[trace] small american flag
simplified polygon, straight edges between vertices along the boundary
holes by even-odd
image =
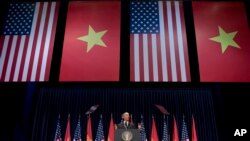
[[[183,120],[182,125],[183,123],[182,128],[181,141],[189,141],[189,136],[188,135],[187,128],[184,116],[183,118]]]
[[[62,141],[61,135],[61,131],[60,120],[60,115],[59,115],[57,123],[56,131],[54,141]]]
[[[138,82],[143,81],[145,82],[152,81],[156,82],[161,81],[174,81],[174,82],[178,81],[183,82],[190,81],[190,77],[188,57],[188,53],[186,40],[184,18],[183,11],[182,2],[176,1],[132,1],[130,5],[130,11],[131,9],[130,18],[130,76],[130,80]]]
[[[74,137],[73,141],[82,141],[81,136],[81,129],[80,120],[80,116],[75,130]]]
[[[170,141],[170,137],[168,129],[168,126],[166,125],[168,125],[164,117],[163,126],[163,134],[162,141]],[[167,120],[168,122],[168,117]]]
[[[101,114],[100,118],[97,131],[96,137],[95,141],[104,141],[105,139],[104,140],[105,136],[104,138],[103,125],[102,120],[102,116]]]
[[[8,14],[6,18],[2,34],[0,38],[0,81],[10,82],[17,81],[48,81],[49,77],[50,67],[52,56],[57,20],[59,9],[59,2],[36,2],[34,3],[10,3],[8,10]]]
[[[140,133],[141,141],[147,141],[146,131],[145,130],[143,117],[141,114],[141,128]]]

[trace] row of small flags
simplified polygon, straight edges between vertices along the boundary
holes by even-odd
[[[173,128],[172,141],[189,141],[192,139],[192,141],[198,141],[194,117],[192,115],[192,132],[191,139],[189,138],[187,127],[184,116],[183,115],[182,125],[181,136],[179,136],[177,122],[175,116],[173,119]],[[95,141],[105,141],[104,131],[103,130],[103,125],[102,116],[100,116],[100,118],[97,130]],[[163,130],[162,141],[170,141],[170,135],[168,127],[168,117],[166,121],[164,117],[163,126]],[[73,141],[82,141],[81,131],[81,127],[80,116],[79,117],[73,138]],[[107,141],[114,141],[115,125],[113,119],[112,115],[110,120],[108,136]],[[155,119],[153,118],[152,120],[151,141],[160,141],[158,135],[156,127]],[[88,116],[87,123],[87,132],[86,141],[93,141],[92,132],[91,122],[91,118],[92,117]],[[59,116],[56,129],[54,141],[62,141],[61,127],[60,122],[60,116]],[[140,135],[141,141],[148,141],[144,124],[143,116],[141,116],[141,122]],[[64,141],[71,141],[70,124],[70,114],[68,117],[66,130],[65,134]]]

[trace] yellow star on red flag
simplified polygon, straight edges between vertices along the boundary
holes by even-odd
[[[224,53],[229,46],[237,48],[241,48],[240,47],[234,40],[235,35],[236,37],[237,31],[228,33],[226,33],[224,29],[219,26],[218,29],[219,27],[219,35],[215,37],[210,38],[210,40],[217,42],[219,42],[221,45],[222,53]]]
[[[106,45],[103,41],[102,38],[107,31],[108,30],[104,30],[99,32],[95,32],[95,31],[89,24],[88,35],[82,36],[76,39],[80,39],[79,40],[87,42],[87,52],[88,52],[96,45],[98,45],[102,47],[106,47]]]

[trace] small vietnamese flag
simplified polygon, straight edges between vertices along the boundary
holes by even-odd
[[[89,114],[87,122],[87,134],[86,139],[87,137],[86,141],[93,141],[92,134],[92,129],[91,122],[91,118]]]
[[[114,141],[114,132],[115,128],[113,118],[111,114],[111,118],[109,127],[108,140],[109,141]]]
[[[178,129],[175,117],[174,116],[174,121],[173,134],[173,141],[179,141]]]
[[[65,136],[64,141],[71,141],[71,137],[70,126],[70,113],[68,116],[67,126]]]
[[[195,122],[193,115],[192,117],[192,141],[198,141],[197,136]]]
[[[159,141],[158,134],[157,133],[156,124],[154,118],[152,118],[152,124],[151,137],[151,141]]]

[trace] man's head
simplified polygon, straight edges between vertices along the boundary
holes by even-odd
[[[122,119],[125,121],[129,121],[130,117],[129,113],[127,112],[126,112],[122,114]]]

